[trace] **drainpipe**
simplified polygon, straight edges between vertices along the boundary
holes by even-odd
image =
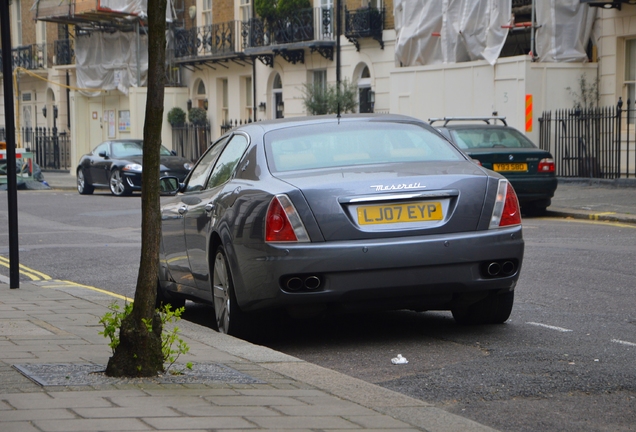
[[[256,80],[256,62],[257,58],[252,56],[252,73],[253,95],[253,118],[255,123],[257,120],[257,116],[256,97],[257,93]],[[251,3],[252,15],[251,21],[250,25],[254,23],[255,16],[255,1],[252,1]],[[245,25],[243,22],[241,25]]]
[[[535,61],[535,0],[532,0],[531,11],[531,51],[532,61]]]
[[[135,25],[136,29],[136,43],[137,47],[136,51],[137,73],[137,88],[141,87],[141,82],[140,61],[140,31],[139,20],[137,20]]]
[[[341,26],[341,4],[340,0],[335,0],[336,8],[336,67],[336,72],[337,90],[338,100],[340,100],[340,96],[341,74],[341,46],[340,42]],[[337,115],[340,119],[340,105],[338,102],[338,111]]]

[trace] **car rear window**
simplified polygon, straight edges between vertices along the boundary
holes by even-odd
[[[453,141],[461,148],[467,150],[481,148],[537,148],[526,136],[514,129],[510,128],[497,127],[495,128],[463,128],[450,131],[454,139]]]
[[[272,131],[266,134],[265,141],[269,167],[272,172],[276,172],[384,163],[464,160],[463,156],[446,141],[434,133],[418,125],[404,123],[376,122],[342,122],[338,124],[321,124],[293,127]]]

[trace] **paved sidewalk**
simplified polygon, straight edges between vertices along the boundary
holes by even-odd
[[[116,380],[97,374],[83,373],[87,382],[97,379],[98,383],[85,384],[81,376],[62,375],[58,380],[69,380],[71,385],[50,385],[49,376],[36,373],[44,366],[53,369],[72,365],[105,365],[111,353],[105,338],[97,333],[103,328],[98,322],[113,299],[105,294],[70,286],[53,286],[43,283],[22,283],[19,289],[11,289],[5,284],[0,284],[0,431],[59,431],[240,430],[349,431],[353,430],[418,431],[493,431],[487,427],[406,396],[300,360],[296,358],[222,334],[190,322],[180,320],[181,335],[191,349],[180,361],[216,367],[216,372],[181,383],[163,383],[155,379]],[[16,364],[23,370],[35,370],[28,378],[16,369]]]

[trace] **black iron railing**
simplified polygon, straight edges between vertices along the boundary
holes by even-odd
[[[345,37],[356,46],[359,51],[359,39],[369,37],[379,42],[382,48],[384,47],[382,36],[384,17],[384,9],[379,9],[368,7],[358,9],[354,11],[345,10]]]
[[[246,124],[251,123],[254,121],[252,119],[242,120],[243,119],[239,120],[234,119],[236,120],[229,120],[222,122],[221,126],[220,127],[221,135],[222,135],[231,130],[237,127]]]
[[[55,58],[54,65],[71,65],[75,63],[74,39],[62,39],[54,41],[54,48]]]
[[[173,149],[181,156],[194,162],[198,160],[208,147],[211,142],[211,130],[210,125],[196,125],[189,123],[180,126],[172,126]]]
[[[634,119],[635,109],[629,100],[625,108],[620,99],[617,107],[605,107],[585,109],[567,109],[544,112],[539,120],[540,130],[540,147],[551,152],[555,159],[557,176],[566,177],[616,178],[633,176],[636,165],[636,155],[633,149],[634,143]]]
[[[182,58],[206,56],[215,56],[232,54],[240,52],[244,49],[241,44],[242,40],[240,31],[241,25],[241,21],[232,21],[222,23],[191,28],[192,29],[176,29],[174,32],[174,54],[175,58]]]
[[[21,67],[25,69],[32,70],[42,69],[47,67],[47,53],[46,44],[34,44],[22,46],[12,49],[12,68]],[[4,59],[3,53],[0,50],[0,71],[2,67]]]
[[[53,169],[62,169],[66,170],[70,168],[70,135],[65,131],[59,132],[57,128],[23,127],[17,130],[18,135],[17,140],[19,146],[33,153],[34,161],[40,166],[42,170]],[[0,141],[6,141],[5,129],[0,127]]]
[[[242,35],[245,47],[257,47],[288,44],[307,41],[334,40],[334,34],[333,9],[325,7],[325,8],[302,9],[297,11],[289,17],[266,20],[259,18],[253,18],[243,23]]]

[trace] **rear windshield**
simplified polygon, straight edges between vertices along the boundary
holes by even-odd
[[[498,128],[465,128],[450,130],[450,132],[453,136],[454,140],[460,148],[469,150],[479,148],[536,148],[536,146],[524,135],[515,129],[509,128]]]
[[[272,172],[281,172],[299,170],[385,163],[466,160],[463,156],[446,141],[434,133],[418,125],[402,123],[376,122],[343,122],[339,124],[323,124],[295,127],[277,130],[267,133],[265,141],[269,167]]]

